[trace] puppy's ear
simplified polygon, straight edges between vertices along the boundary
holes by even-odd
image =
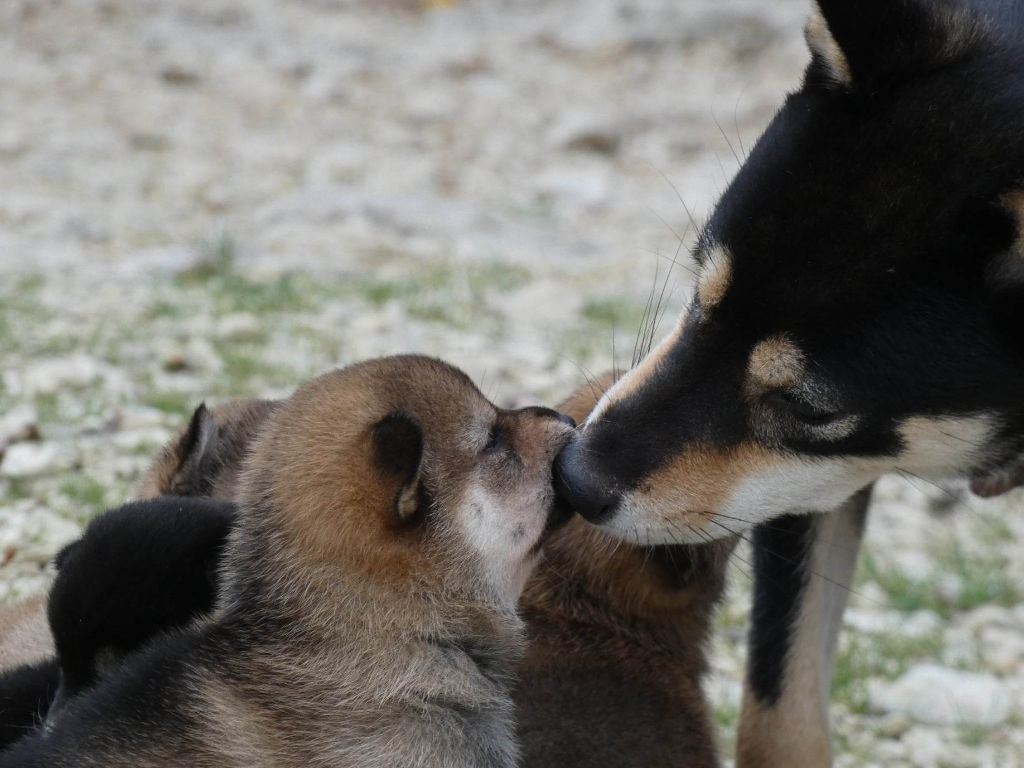
[[[168,487],[163,491],[179,495],[203,495],[209,492],[210,473],[204,470],[204,464],[208,466],[216,451],[218,439],[218,431],[212,415],[205,403],[201,403],[195,410],[185,431],[174,447],[173,452],[177,465],[170,477]]]
[[[63,547],[53,558],[53,564],[58,571],[62,570],[68,559],[79,546],[81,544],[81,540],[76,540]]]
[[[421,486],[421,470],[424,448],[423,432],[417,423],[406,414],[398,412],[387,415],[374,425],[372,433],[374,463],[381,475],[396,486],[392,504],[392,511],[395,521],[401,525],[411,525],[421,520],[425,513],[426,499]]]
[[[804,32],[813,56],[806,80],[848,87],[862,86],[870,90],[882,83],[934,68],[963,55],[988,37],[985,20],[961,0],[816,0],[817,7]]]

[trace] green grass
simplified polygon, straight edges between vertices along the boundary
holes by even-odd
[[[602,298],[588,301],[582,308],[582,316],[587,320],[595,324],[606,327],[610,326],[624,331],[627,336],[631,329],[639,328],[642,320],[643,312],[642,308],[631,302],[613,298]]]
[[[955,541],[937,551],[934,572],[925,578],[913,577],[896,567],[880,564],[869,552],[861,559],[864,576],[879,585],[886,593],[891,606],[902,611],[931,610],[947,620],[954,612],[969,610],[984,605],[1011,607],[1022,600],[1022,588],[1010,578],[1004,561],[999,559],[972,557]],[[956,576],[961,586],[956,595],[951,597],[940,587],[940,577]]]
[[[992,728],[983,724],[973,723],[962,723],[957,726],[958,739],[962,745],[976,748],[984,745],[990,742],[992,733]]]
[[[861,637],[851,634],[846,636],[836,657],[831,688],[833,700],[844,704],[854,714],[868,714],[868,680],[873,677],[895,679],[907,671],[913,663],[938,657],[944,647],[941,630],[918,637],[909,637],[892,634],[884,634]]]
[[[32,487],[30,481],[23,478],[9,478],[6,482],[6,491],[5,495],[8,500],[14,501],[32,498]]]
[[[73,501],[87,508],[82,511],[90,516],[105,507],[106,487],[94,478],[83,473],[76,473],[66,478],[60,485],[60,491]]]
[[[60,404],[58,395],[54,394],[41,394],[34,397],[34,402],[39,422],[45,424],[51,424],[60,421]]]
[[[188,393],[166,392],[158,392],[150,395],[145,401],[147,405],[169,414],[184,416],[189,416],[199,404],[195,395]]]

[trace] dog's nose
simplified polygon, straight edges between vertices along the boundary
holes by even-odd
[[[584,453],[578,438],[572,440],[562,448],[556,458],[553,470],[554,485],[557,494],[591,523],[599,523],[613,514],[618,503],[618,497],[614,490],[601,482],[602,478],[589,467],[584,459]]]

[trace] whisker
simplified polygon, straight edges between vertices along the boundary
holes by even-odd
[[[805,563],[807,573],[844,590],[849,593],[877,606],[884,607],[885,604],[880,601],[875,600],[853,589],[848,585],[843,584],[814,570],[809,567],[809,563]],[[755,545],[752,540],[738,532],[733,531],[723,524],[712,518],[708,518],[710,521],[743,540],[752,546],[756,546],[769,554],[783,561],[794,565],[799,563],[797,559],[790,558],[773,551],[762,544]]]

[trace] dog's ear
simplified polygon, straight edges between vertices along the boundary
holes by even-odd
[[[817,0],[817,6],[804,32],[812,54],[812,61],[807,71],[807,81],[871,90],[884,83],[934,68],[963,55],[987,37],[984,19],[962,0]]]
[[[372,431],[373,459],[380,475],[388,484],[394,486],[392,512],[394,521],[402,526],[412,525],[422,520],[425,514],[426,497],[423,492],[421,472],[424,449],[423,432],[417,423],[405,413],[396,412],[388,415],[375,424]]]

